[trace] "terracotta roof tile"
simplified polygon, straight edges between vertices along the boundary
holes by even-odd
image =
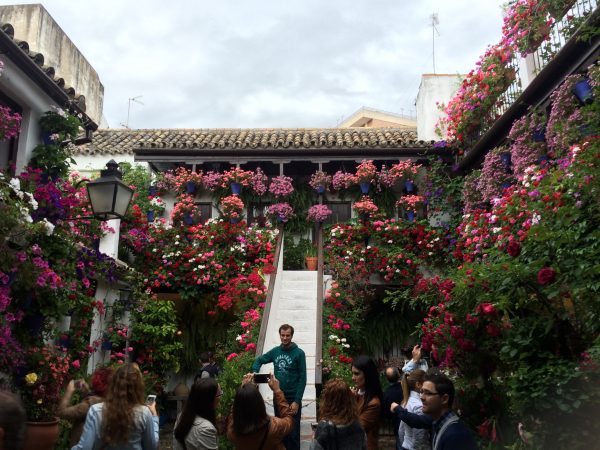
[[[92,143],[78,147],[75,153],[86,155],[133,154],[134,149],[206,150],[251,149],[257,150],[288,149],[344,149],[376,149],[428,148],[432,146],[431,142],[417,141],[416,132],[402,128],[358,128],[350,129],[329,128],[325,129],[141,129],[137,130],[117,129],[106,129],[95,131]]]

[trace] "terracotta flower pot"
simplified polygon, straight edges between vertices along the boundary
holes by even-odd
[[[27,422],[23,450],[52,450],[59,438],[59,422],[57,418],[53,421],[49,422]]]
[[[313,271],[317,270],[318,264],[318,258],[316,257],[311,257],[307,256],[305,259],[307,268],[307,270],[312,271]]]

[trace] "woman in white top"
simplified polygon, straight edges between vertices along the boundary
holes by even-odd
[[[214,450],[218,449],[217,431],[215,426],[216,418],[216,411],[222,392],[214,378],[197,378],[190,391],[189,395],[182,412],[178,418],[174,431],[173,438],[173,450]]]
[[[407,409],[409,413],[422,414],[422,404],[419,392],[422,386],[425,376],[425,372],[419,368],[409,373],[405,373],[401,382],[403,390],[403,400],[401,406]],[[416,429],[410,427],[401,421],[398,431],[399,438],[399,442],[402,442],[402,448],[405,450],[430,450],[431,448],[428,430],[422,429]]]

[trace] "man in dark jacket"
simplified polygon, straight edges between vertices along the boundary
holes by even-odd
[[[471,432],[452,410],[452,406],[455,393],[454,386],[451,380],[443,374],[431,374],[426,376],[421,391],[421,400],[423,404],[423,416],[410,413],[396,403],[392,403],[391,410],[403,421],[409,426],[415,428],[430,428],[432,440],[432,450],[479,450]]]
[[[402,442],[399,442],[398,435],[398,431],[400,420],[397,415],[390,412],[391,403],[401,403],[403,399],[403,394],[401,382],[401,370],[397,367],[388,366],[385,370],[385,374],[387,379],[390,384],[383,394],[382,410],[383,410],[387,418],[391,418],[392,425],[396,439],[396,450],[402,450]]]
[[[299,348],[292,340],[294,332],[294,328],[288,324],[280,325],[279,334],[281,342],[280,346],[275,347],[255,360],[252,367],[252,372],[257,373],[263,364],[273,363],[274,367],[274,375],[279,380],[281,389],[287,401],[290,405],[290,410],[294,417],[294,427],[290,434],[285,438],[283,442],[287,450],[300,450],[300,426],[302,399],[306,385],[306,359],[304,351]]]

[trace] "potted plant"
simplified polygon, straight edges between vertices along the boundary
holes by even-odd
[[[223,198],[220,203],[220,208],[222,213],[224,217],[229,219],[233,223],[237,223],[240,218],[245,205],[238,195],[234,194]]]
[[[377,176],[377,169],[372,160],[363,160],[358,166],[356,170],[355,178],[355,182],[359,184],[362,194],[368,194],[369,190],[371,184],[375,183]]]
[[[408,221],[414,221],[415,215],[417,211],[419,205],[423,203],[424,198],[419,195],[404,195],[396,202],[396,206],[400,209],[403,209],[406,213],[406,217]]]
[[[49,346],[30,348],[26,355],[26,363],[23,378],[20,382],[20,392],[26,412],[28,421],[24,449],[33,448],[52,449],[57,441],[59,434],[58,420],[55,415],[55,410],[61,398],[61,391],[68,375],[70,364],[70,356],[66,353],[57,351]]]
[[[267,211],[267,215],[273,219],[281,223],[287,222],[293,215],[293,209],[286,201],[281,203],[276,203],[268,207]]]
[[[379,208],[375,205],[369,197],[363,196],[361,199],[353,204],[353,209],[360,215],[361,219],[366,220],[372,215],[378,212]]]
[[[60,108],[52,107],[51,110],[45,112],[40,119],[39,122],[40,127],[44,135],[45,143],[51,143],[49,140],[50,135],[58,135],[50,140],[57,143],[67,139],[74,140],[77,136],[82,125],[81,121],[76,116],[72,115]]]
[[[350,173],[339,170],[333,175],[332,182],[332,186],[334,190],[339,191],[347,189],[354,184],[354,175]]]
[[[319,170],[312,175],[309,184],[318,194],[322,194],[328,189],[332,182],[332,176],[324,172]]]
[[[321,223],[327,220],[331,215],[332,211],[327,205],[321,204],[317,204],[309,208],[307,216],[307,219],[312,222]]]
[[[269,188],[269,192],[278,198],[286,197],[293,193],[294,191],[292,182],[292,178],[284,175],[280,175],[272,179]]]
[[[318,249],[313,245],[311,245],[307,247],[305,255],[305,259],[307,270],[312,271],[313,271],[317,270],[318,264],[318,255],[317,251]]]
[[[236,167],[230,170],[224,172],[222,176],[221,183],[223,188],[230,188],[233,195],[240,195],[242,186],[246,187],[249,185],[253,175],[253,172],[244,170]]]

